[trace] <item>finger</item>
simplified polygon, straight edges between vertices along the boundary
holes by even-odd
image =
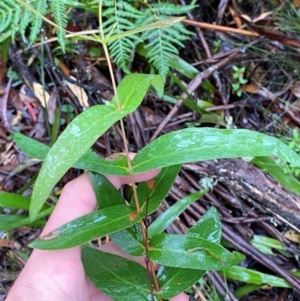
[[[158,175],[161,170],[162,169],[156,169],[154,170],[149,171],[142,173],[133,175],[134,182],[141,182],[149,180],[153,178]],[[117,188],[125,184],[127,184],[131,183],[131,178],[130,176],[126,176],[118,177],[114,176],[106,175],[106,178]]]
[[[43,235],[52,231],[62,225],[68,222],[91,212],[95,209],[96,203],[96,198],[88,174],[85,173],[79,177],[69,182],[64,188],[54,211],[50,217],[41,235]]]
[[[80,252],[80,247],[75,247],[70,249],[53,251],[48,251],[34,250],[28,261],[13,287],[8,300],[18,300],[15,298],[9,299],[12,296],[17,296],[26,294],[31,295],[29,288],[34,283],[38,283],[38,289],[32,292],[32,294],[39,294],[44,297],[47,290],[51,291],[53,282],[62,284],[66,283],[66,279],[69,275],[70,271],[75,271],[72,275],[73,279],[73,283],[82,283],[79,278],[83,275],[78,272],[82,268]],[[93,211],[96,204],[96,200],[88,174],[85,174],[70,182],[65,186],[54,211],[44,229],[42,235],[46,234],[60,226],[76,218]],[[129,177],[125,177],[120,180],[116,177],[110,177],[110,179],[115,186],[119,188],[121,184],[130,182]],[[149,179],[159,172],[150,172],[148,175],[136,176],[135,179],[137,181]],[[30,300],[25,297],[22,300]],[[31,298],[32,301],[38,299]],[[71,286],[70,290],[75,289]],[[45,298],[42,300],[50,300]]]
[[[96,199],[89,176],[86,173],[72,181],[67,184],[64,188],[54,211],[50,217],[41,235],[44,235],[52,231],[62,225],[68,222],[91,212],[95,209],[96,203]],[[139,182],[146,181],[153,178],[160,172],[160,169],[150,171],[134,175],[134,181]],[[106,176],[109,181],[118,189],[119,189],[121,185],[126,184],[131,182],[130,176],[122,177],[110,176]]]

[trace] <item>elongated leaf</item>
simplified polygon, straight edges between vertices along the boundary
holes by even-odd
[[[238,266],[233,266],[231,267],[223,270],[222,272],[225,277],[231,279],[236,280],[241,282],[245,282],[249,284],[257,284],[261,285],[262,284],[269,285],[275,287],[281,287],[288,288],[292,286],[285,280],[279,277],[256,271]]]
[[[55,185],[62,176],[91,146],[99,136],[105,132],[110,126],[124,116],[124,112],[114,111],[112,108],[101,105],[92,107],[81,114],[71,122],[50,150],[41,169],[38,177],[36,181],[32,195],[32,200],[30,208],[30,216],[34,218],[49,195],[53,186]]]
[[[176,268],[168,266],[161,266],[158,272],[158,280],[160,284],[162,297],[165,298],[169,298],[173,297],[182,291],[190,287],[203,276],[206,271],[204,270],[187,269],[181,268]],[[219,243],[221,236],[221,226],[218,211],[212,206],[205,214],[188,232],[193,235],[198,235],[198,237],[206,239],[211,242]],[[175,203],[171,208],[176,205]]]
[[[287,252],[285,247],[283,243],[280,241],[279,240],[264,236],[254,235],[253,236],[249,242],[257,249],[261,252],[268,255],[274,255],[274,250],[276,254],[276,250],[277,251],[287,256]]]
[[[105,159],[101,158],[95,153],[90,150],[88,150],[78,161],[74,163],[72,167],[80,169],[87,170],[103,174],[114,175],[119,176],[130,175],[127,167],[127,160],[120,160],[120,157],[114,158],[107,158]],[[14,139],[19,148],[28,156],[44,161],[51,148],[33,139],[19,133],[14,133]]]
[[[207,128],[190,128],[163,135],[139,151],[133,161],[133,171],[136,173],[143,172],[151,169],[196,161],[201,161],[219,158],[246,157],[267,156],[274,155],[297,166],[300,166],[300,157],[286,145],[278,139],[257,132],[246,130],[235,130]]]
[[[0,192],[0,207],[7,208],[11,208],[20,209],[29,210],[30,202],[30,198],[22,196],[22,195],[5,192]]]
[[[194,202],[198,199],[202,197],[207,191],[208,190],[203,190],[191,194],[185,197],[173,205],[166,211],[162,214],[149,226],[148,230],[148,234],[149,238],[150,238],[157,234],[161,233],[188,207]]]
[[[131,174],[129,173],[127,165],[127,159],[123,156],[119,156],[112,158],[104,158],[106,159],[101,158],[95,153],[90,150],[88,150],[78,161],[73,164],[75,168],[87,170],[103,174],[110,175],[123,176]]]
[[[263,285],[249,284],[244,285],[246,286],[242,286],[234,292],[235,297],[239,299],[238,300],[244,296],[250,294],[250,293],[255,291],[263,287]]]
[[[46,221],[41,219],[35,220],[37,221],[30,222],[29,217],[25,216],[15,215],[7,215],[3,214],[5,215],[0,215],[0,231],[6,231],[19,227],[27,226],[30,227],[41,227],[45,225]]]
[[[281,184],[288,189],[298,195],[300,195],[300,183],[293,175],[284,173],[282,168],[275,163],[271,158],[267,157],[260,157],[258,158],[254,158],[251,162],[255,165],[266,171],[275,179]]]
[[[124,78],[120,84],[118,90],[121,108],[117,108],[116,100],[114,98],[109,106],[99,105],[90,108],[78,116],[69,124],[48,153],[35,184],[32,196],[32,200],[30,208],[30,216],[33,220],[38,213],[42,205],[50,194],[51,190],[65,172],[79,159],[106,130],[116,122],[130,113],[138,107],[152,82],[155,81],[155,87],[162,86],[160,76],[139,74],[132,74]]]
[[[39,142],[20,133],[15,133],[14,136],[14,140],[19,148],[21,149],[23,153],[24,153],[30,157],[41,160],[45,160],[46,157],[50,149],[50,148],[42,143]]]
[[[161,266],[158,271],[157,276],[158,281],[161,289],[161,294],[162,298],[167,299],[171,298],[175,296],[185,290],[191,287],[195,283],[204,275],[206,271],[202,270],[188,269],[182,269],[171,267]]]
[[[171,67],[176,70],[190,79],[192,79],[198,75],[200,71],[189,63],[178,56],[173,54],[170,54],[170,67]]]
[[[101,174],[89,173],[89,176],[91,180],[93,188],[94,191],[96,196],[98,208],[101,209],[111,206],[123,204],[125,204],[125,200],[121,197],[120,193],[109,180]]]
[[[157,21],[143,26],[139,26],[138,28],[130,30],[114,35],[111,36],[105,39],[105,43],[108,43],[121,38],[153,29],[155,29],[169,27],[181,22],[186,18],[184,17],[170,17],[170,18],[163,20]]]
[[[165,197],[169,191],[180,169],[180,165],[165,168],[153,179],[148,182],[139,183],[137,190],[137,193],[143,215],[150,214],[155,211]],[[111,236],[112,240],[123,250],[129,254],[135,256],[141,256],[145,254],[145,250],[144,246],[142,233],[139,224],[132,227],[116,233]],[[136,208],[134,200],[132,197],[131,202],[132,208]],[[148,209],[147,206],[147,201],[148,203]]]
[[[45,221],[42,218],[51,214],[52,213],[54,208],[50,208],[43,210],[37,215],[36,220],[32,221],[28,216],[12,215],[0,215],[0,231],[5,231],[24,226],[33,227],[35,226],[40,227],[45,225]]]
[[[146,271],[142,266],[137,263],[113,254],[108,253],[85,246],[82,249],[82,260],[85,271],[88,277],[96,286],[99,289],[116,301],[130,301],[135,300],[148,301],[152,299],[149,291]]]
[[[193,235],[185,234],[187,235],[157,234],[150,241],[149,258],[155,262],[163,265],[182,268],[187,268],[203,270],[220,270],[236,264],[245,258],[242,254],[235,252],[231,253],[219,245]]]
[[[127,228],[121,231],[116,232],[111,234],[110,237],[115,244],[125,252],[133,256],[141,256],[145,255],[145,250],[144,241],[140,224],[138,223],[128,228]]]
[[[219,214],[215,207],[210,207],[210,208],[201,219],[198,220],[196,224],[195,224],[189,229],[188,233],[191,235],[195,235],[201,238],[206,239],[211,242],[218,243],[220,243],[221,237],[221,224]]]
[[[98,237],[103,236],[126,228],[136,223],[143,218],[142,214],[137,214],[135,210],[126,205],[117,205],[115,206],[111,206],[91,213],[76,219],[56,229],[47,235],[34,241],[30,246],[34,248],[51,250],[68,248],[80,245]]]
[[[161,172],[153,179],[147,182],[143,182],[138,185],[137,191],[139,202],[140,200],[141,209],[144,214],[148,213],[149,214],[153,213],[161,203],[168,193],[180,169],[181,165],[173,165],[175,166],[170,166],[166,168],[163,168]],[[131,206],[135,209],[135,203],[132,197],[131,202]],[[146,204],[148,200],[148,205]]]

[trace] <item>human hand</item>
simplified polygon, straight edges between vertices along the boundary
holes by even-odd
[[[35,249],[29,259],[7,296],[6,301],[88,301],[107,301],[112,300],[107,296],[98,290],[85,274],[81,259],[81,250],[79,246],[70,249],[50,251],[39,250]],[[45,235],[62,225],[70,221],[93,211],[96,205],[96,200],[90,180],[87,174],[83,175],[68,183],[64,188],[54,211],[50,217],[41,235]],[[144,259],[130,256],[125,253],[112,243],[108,243],[103,246],[102,250],[123,256],[131,260],[134,260],[142,264]],[[130,177],[122,177],[106,176],[118,190],[122,184],[130,183]],[[159,171],[156,170],[137,175],[135,175],[135,181],[138,182],[149,180],[157,175]],[[184,293],[172,298],[172,301],[186,301],[189,299]]]

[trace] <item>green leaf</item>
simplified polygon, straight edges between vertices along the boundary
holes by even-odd
[[[234,71],[239,73],[241,69],[238,67],[234,65],[233,64],[232,68]]]
[[[150,214],[154,212],[161,203],[168,193],[171,188],[174,181],[181,167],[180,165],[175,165],[163,168],[161,172],[153,179],[149,181],[140,183],[137,189],[138,200],[140,201],[141,209],[145,216],[146,213]],[[135,208],[134,198],[132,197],[130,205]]]
[[[87,170],[99,173],[109,175],[124,176],[130,174],[128,170],[127,163],[127,159],[125,156],[121,155],[111,158],[109,157],[104,159],[99,157],[98,155],[90,150],[88,150],[74,165],[75,168]]]
[[[219,214],[215,207],[210,207],[210,209],[198,220],[196,224],[195,224],[189,229],[188,233],[191,234],[196,235],[201,238],[203,238],[215,243],[220,243],[221,237],[221,224]]]
[[[22,195],[5,192],[0,192],[0,207],[6,208],[8,207],[9,208],[20,209],[29,210],[30,202],[30,198],[22,196]]]
[[[3,214],[5,215],[0,215],[0,231],[6,231],[14,229],[18,227],[24,227],[22,226],[33,227],[41,227],[45,225],[46,221],[41,219],[35,220],[37,221],[30,222],[29,217],[25,216],[15,215],[8,215]]]
[[[136,224],[126,229],[111,234],[110,237],[115,244],[125,252],[133,256],[141,256],[145,255],[144,239],[143,238],[141,227],[139,223]]]
[[[153,169],[177,164],[181,164],[196,161],[201,161],[219,158],[246,157],[267,156],[274,155],[295,165],[300,167],[300,157],[280,140],[257,132],[246,130],[214,129],[215,128],[190,128],[163,135],[139,151],[132,163],[134,173],[138,173]]]
[[[169,18],[164,20],[160,20],[146,25],[140,26],[134,29],[111,36],[105,39],[104,43],[109,43],[111,42],[119,39],[125,37],[135,34],[151,30],[152,29],[156,29],[170,27],[175,25],[181,22],[186,18],[184,17],[171,17]],[[99,41],[99,38],[98,40],[95,41]]]
[[[107,158],[105,159],[101,158],[95,153],[90,150],[88,150],[78,161],[74,163],[72,167],[80,169],[87,170],[103,174],[114,175],[121,176],[129,174],[127,166],[127,159],[124,160],[124,156],[118,156],[115,158]],[[46,157],[51,148],[35,140],[24,135],[19,133],[14,133],[14,139],[17,145],[27,156],[35,158],[41,160],[45,160]]]
[[[255,291],[263,287],[265,285],[248,284],[245,285],[240,287],[234,292],[235,297],[239,299],[238,300],[244,296],[250,294],[250,293]]]
[[[49,152],[42,167],[33,189],[32,200],[30,208],[30,216],[33,220],[37,214],[50,193],[52,188],[69,168],[80,158],[105,131],[117,121],[124,117],[136,109],[141,102],[153,80],[157,88],[158,76],[154,75],[136,74],[132,74],[127,76],[123,79],[118,87],[118,91],[121,107],[119,110],[115,98],[111,101],[110,106],[100,105],[92,107],[85,111],[74,119],[60,136]]]
[[[257,157],[259,158],[254,158],[251,162],[255,165],[267,172],[275,179],[281,184],[291,191],[298,195],[300,195],[300,183],[295,177],[290,174],[285,174],[280,166],[270,158],[268,157]]]
[[[238,91],[240,88],[240,84],[238,83],[234,83],[233,82],[232,87],[234,91]]]
[[[137,193],[143,215],[150,214],[155,211],[165,197],[169,191],[180,169],[180,166],[170,166],[172,167],[165,168],[153,179],[147,182],[143,182],[138,185],[137,189]],[[140,256],[144,255],[145,251],[144,247],[143,238],[139,224],[134,226],[113,234],[111,237],[114,242],[122,249],[129,254],[136,256]],[[132,197],[131,202],[131,207],[135,209],[135,204],[134,197]],[[148,203],[148,209],[147,206],[147,201]]]
[[[50,2],[50,7],[54,20],[58,27],[57,30],[57,37],[60,44],[62,48],[63,52],[65,52],[66,40],[66,36],[65,38],[66,33],[66,29],[68,20],[67,15],[68,17],[67,11],[67,7],[64,1],[57,0],[53,0],[51,1]]]
[[[116,205],[125,204],[125,200],[121,197],[120,193],[114,186],[105,176],[98,174],[93,173],[89,173],[89,177],[90,177],[94,192],[95,192],[98,208],[102,209],[107,207]]]
[[[100,290],[116,301],[129,301],[136,300],[147,301],[151,300],[151,296],[149,290],[146,270],[139,264],[135,262],[116,255],[104,252],[85,246],[82,249],[82,260],[85,271],[88,277],[96,286]]]
[[[161,289],[161,294],[162,298],[167,299],[171,298],[177,295],[190,287],[195,283],[204,275],[206,271],[202,270],[188,269],[182,269],[171,267],[161,266],[158,271],[157,276],[158,281]]]
[[[189,234],[183,235],[166,234],[162,233],[154,236],[150,241],[150,248],[148,254],[151,260],[159,264],[181,268],[187,268],[205,270],[220,270],[238,263],[245,258],[242,254],[235,252],[231,253],[219,245],[198,237]]]
[[[286,256],[288,256],[287,253],[286,249],[283,243],[280,241],[276,239],[264,236],[254,235],[253,236],[249,241],[253,246],[261,252],[268,255],[274,255],[274,251],[277,251],[285,255]]]
[[[28,156],[36,159],[43,160],[45,159],[50,149],[50,148],[42,143],[39,142],[20,133],[15,133],[14,136],[14,140],[18,147]]]
[[[241,282],[245,282],[251,284],[257,284],[261,285],[262,284],[269,285],[275,287],[279,287],[290,288],[291,286],[287,281],[279,277],[263,273],[249,269],[244,268],[239,266],[233,266],[231,267],[223,270],[222,272],[225,277],[231,279],[236,280]]]
[[[34,221],[31,220],[28,216],[24,215],[25,216],[15,215],[8,215],[10,214],[4,215],[0,215],[0,231],[6,231],[19,227],[25,226],[32,227],[36,227],[34,226],[40,227],[45,225],[45,220],[41,219],[42,218],[49,215],[53,212],[54,208],[50,206],[50,208],[43,210],[39,213]]]
[[[171,59],[169,63],[170,63],[170,68],[171,66],[174,70],[175,69],[190,79],[192,79],[198,75],[199,74],[199,70],[178,56],[173,54],[170,54]]]
[[[190,287],[202,277],[206,271],[204,270],[187,269],[170,267],[168,266],[161,266],[158,272],[158,280],[160,284],[162,296],[164,298],[170,298],[176,295],[186,289]],[[212,206],[195,225],[189,230],[190,234],[206,239],[212,242],[219,243],[221,236],[221,226],[217,210]],[[177,203],[171,207],[171,208],[177,204]]]
[[[92,145],[98,137],[102,134],[114,123],[124,116],[124,112],[114,111],[111,107],[107,107],[102,105],[92,107],[85,111],[72,121],[58,139],[57,141],[50,150],[41,169],[33,189],[31,206],[30,207],[30,216],[34,218],[49,195],[53,186],[56,184],[63,175]]]
[[[111,206],[91,213],[76,219],[65,224],[43,237],[39,238],[29,245],[34,248],[51,250],[69,248],[80,245],[98,237],[100,237],[129,227],[136,223],[144,217],[143,214],[137,214],[135,210],[124,204],[121,205]]]
[[[239,80],[240,84],[246,84],[248,81],[249,80],[239,77]]]
[[[166,211],[162,214],[149,226],[148,231],[148,237],[150,238],[157,234],[161,233],[188,207],[194,202],[198,199],[202,197],[207,191],[208,190],[202,190],[197,192],[196,192],[189,195],[177,202],[173,205]]]

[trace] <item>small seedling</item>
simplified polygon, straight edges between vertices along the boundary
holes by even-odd
[[[278,164],[282,167],[285,174],[289,174],[295,176],[295,177],[299,177],[300,175],[300,168],[295,165],[291,164],[289,164],[279,159],[275,162]],[[293,129],[293,132],[292,141],[288,144],[289,148],[290,148],[298,154],[300,154],[300,137],[299,133],[297,129]]]
[[[234,71],[232,75],[235,80],[235,82],[232,82],[232,88],[236,95],[240,97],[242,94],[241,84],[242,85],[246,84],[248,81],[248,80],[244,78],[245,68],[246,67],[238,67],[234,65],[235,66],[232,66],[233,71]]]

